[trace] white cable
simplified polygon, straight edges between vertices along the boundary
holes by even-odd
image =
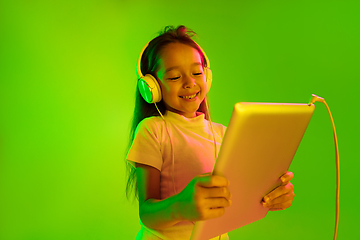
[[[316,95],[312,94],[312,97],[310,101],[309,105],[313,104],[316,102],[320,102],[324,103],[327,109],[328,113],[329,114],[333,129],[334,140],[335,146],[336,174],[336,206],[335,223],[334,240],[338,239],[337,238],[338,231],[339,217],[339,205],[340,185],[340,167],[339,158],[338,143],[336,131],[334,121],[329,107],[324,99]]]
[[[172,178],[174,194],[178,193],[176,192],[174,176],[174,149],[170,134],[168,130],[166,121],[165,121],[164,117],[158,108],[156,103],[154,103],[156,108],[160,115],[163,120],[164,120],[165,126],[166,131],[169,137],[169,139],[171,147],[172,163]]]
[[[210,114],[208,106],[207,96],[205,99],[205,101],[207,110],[209,118],[209,120],[210,124],[213,137],[214,144],[215,150],[215,160],[216,162],[217,154],[217,142],[216,144],[214,129],[212,123]]]

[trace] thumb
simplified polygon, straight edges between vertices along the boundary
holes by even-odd
[[[197,176],[199,177],[198,180],[197,185],[203,187],[226,187],[229,185],[229,181],[224,177],[216,175],[206,174],[202,175]]]

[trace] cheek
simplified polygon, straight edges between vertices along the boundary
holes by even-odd
[[[173,99],[173,98],[178,96],[177,95],[178,92],[175,86],[171,86],[168,84],[162,84],[161,87],[161,89],[164,100]]]
[[[162,88],[162,90],[166,93],[167,93],[171,92],[171,89],[169,85],[164,85],[163,83]]]
[[[162,81],[158,81],[159,84],[161,89],[161,92],[163,96],[167,95],[170,89],[170,88],[166,83],[165,85]]]

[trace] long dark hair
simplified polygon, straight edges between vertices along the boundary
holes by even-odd
[[[199,47],[192,38],[196,33],[182,25],[181,25],[176,28],[172,26],[167,26],[157,37],[150,41],[141,58],[141,71],[143,75],[150,74],[157,78],[157,72],[159,65],[160,51],[167,45],[171,43],[180,43],[188,45],[196,49],[202,58],[203,67],[206,67],[208,63],[206,61],[204,55]],[[147,103],[142,97],[137,85],[135,95],[135,104],[134,113],[131,125],[129,140],[127,151],[129,150],[134,139],[137,126],[145,118],[153,116],[160,116],[154,104]],[[129,200],[130,191],[134,190],[135,197],[138,198],[138,194],[136,180],[136,168],[127,161],[126,162],[126,170],[128,177],[126,188],[126,195]],[[205,99],[200,105],[198,111],[205,113],[205,119],[209,120],[209,113],[207,103],[207,99]],[[165,114],[166,108],[162,99],[157,105],[162,115]]]

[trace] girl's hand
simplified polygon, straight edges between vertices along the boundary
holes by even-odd
[[[268,194],[263,198],[262,203],[264,207],[269,208],[270,211],[274,211],[283,210],[291,206],[292,204],[293,199],[295,195],[293,191],[294,187],[290,182],[294,175],[292,172],[288,172],[283,175],[280,178],[282,182],[282,185],[278,187]]]
[[[181,220],[186,220],[193,221],[204,220],[219,217],[223,215],[225,211],[225,207],[231,206],[231,195],[227,187],[228,187],[229,183],[227,179],[223,177],[214,175],[208,173],[197,176],[177,195],[177,199],[179,206],[180,212],[179,210]]]

